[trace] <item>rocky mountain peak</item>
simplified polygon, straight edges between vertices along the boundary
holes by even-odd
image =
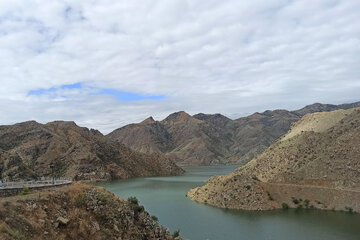
[[[55,120],[57,121],[50,122],[45,125],[47,125],[60,127],[67,128],[75,128],[79,126],[73,121],[69,121]]]
[[[233,121],[227,117],[223,115],[218,113],[216,114],[208,114],[201,113],[193,115],[193,117],[199,120],[201,120],[207,122],[216,126],[220,126],[222,127],[231,122]]]
[[[148,124],[156,122],[155,121],[151,115],[150,117],[149,117],[141,122],[140,124]]]
[[[178,111],[180,112],[176,112],[171,114],[166,118],[163,120],[166,122],[180,122],[185,121],[191,118],[192,118],[189,114],[184,111]]]

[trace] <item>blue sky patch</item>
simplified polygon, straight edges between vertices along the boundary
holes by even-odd
[[[113,89],[102,89],[96,94],[103,95],[110,95],[112,96],[119,101],[130,101],[149,100],[161,100],[165,98],[165,96],[161,95],[144,95],[132,92],[120,91]]]
[[[63,85],[59,88],[64,89],[78,89],[82,88],[82,84],[80,83],[73,83],[75,84]]]
[[[82,84],[80,83],[76,83],[74,84],[62,85],[59,87],[54,87],[46,89],[45,88],[41,88],[33,90],[30,90],[28,93],[28,95],[40,95],[51,94],[55,94],[58,90],[63,89],[78,89],[82,88]]]
[[[57,90],[57,88],[51,88],[47,89],[42,89],[30,90],[28,93],[28,95],[42,95],[50,93],[55,93]]]
[[[108,95],[114,97],[116,100],[124,102],[134,101],[147,100],[161,100],[165,98],[165,96],[161,95],[151,95],[141,94],[133,92],[121,91],[113,89],[104,89],[91,87],[87,86],[83,87],[82,83],[78,82],[79,83],[60,85],[62,86],[49,88],[48,89],[42,88],[31,90],[28,93],[29,97],[31,95],[41,96],[39,95],[48,95],[55,96],[59,90],[72,89],[81,89],[88,90],[85,92],[88,92],[89,96],[92,95]],[[67,96],[62,96],[63,97],[67,98],[65,97]]]

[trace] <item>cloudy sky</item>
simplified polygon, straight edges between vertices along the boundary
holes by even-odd
[[[67,1],[63,0],[13,0],[0,2],[0,125],[33,119],[43,123],[55,120],[74,120],[80,125],[98,129],[105,133],[130,122],[137,122],[151,115],[158,121],[175,111],[184,110],[192,114],[200,112],[211,113],[221,113],[233,118],[264,110],[281,108],[296,109],[315,102],[336,103],[360,101],[360,0],[354,0],[205,0],[100,0]]]

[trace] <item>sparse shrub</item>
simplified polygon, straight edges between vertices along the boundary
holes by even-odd
[[[127,200],[131,203],[137,205],[139,204],[139,202],[137,198],[133,196],[129,197]]]
[[[289,209],[289,207],[287,203],[282,203],[282,208],[285,209]]]
[[[296,205],[300,203],[300,202],[297,198],[293,198],[292,200],[295,205],[296,203]]]
[[[103,192],[98,192],[97,195],[97,199],[102,202],[106,202],[107,198],[105,193]]]
[[[29,187],[28,186],[24,186],[22,192],[23,195],[27,195],[29,192]]]
[[[245,187],[248,191],[249,189],[250,191],[251,187],[250,185],[246,185]]]
[[[154,215],[152,215],[151,218],[156,222],[158,222],[158,217]]]
[[[349,213],[353,213],[353,209],[350,207],[345,207],[345,211],[346,209]]]
[[[180,230],[179,229],[175,231],[174,231],[172,235],[174,238],[181,236],[180,235]]]
[[[75,196],[74,201],[74,202],[77,207],[81,207],[81,206],[85,205],[85,195],[83,194],[79,194]]]
[[[144,211],[144,207],[142,206],[137,205],[133,204],[131,208],[132,208],[132,209],[135,213],[139,213]]]
[[[270,193],[268,192],[267,191],[268,198],[271,202],[272,201],[274,200]]]
[[[304,201],[304,205],[307,209],[309,206],[310,201],[307,199],[305,199]]]

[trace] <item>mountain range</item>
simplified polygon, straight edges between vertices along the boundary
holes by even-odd
[[[183,111],[174,113],[161,121],[156,121],[151,117],[138,124],[131,124],[115,130],[106,136],[96,130],[77,126],[74,122],[56,121],[45,124],[31,121],[10,125],[0,126],[0,170],[1,178],[5,180],[33,178],[44,176],[67,176],[79,180],[105,180],[134,177],[162,175],[176,175],[184,172],[178,165],[206,165],[236,163],[245,163],[263,151],[278,138],[289,130],[291,125],[307,113],[327,111],[338,109],[347,109],[360,106],[360,102],[349,104],[336,105],[322,104],[313,104],[296,111],[278,110],[255,113],[249,116],[232,120],[220,114],[205,114],[201,113],[191,116]]]
[[[303,116],[309,113],[330,111],[340,109],[347,109],[360,106],[360,102],[355,103],[336,105],[316,103],[295,111],[280,110],[266,111],[262,113],[255,113],[249,116],[232,120],[220,114],[208,114],[200,113],[192,116],[182,111],[174,113],[170,115],[162,121],[155,121],[151,116],[140,123],[127,125],[113,131],[106,136],[114,140],[127,146],[134,150],[150,154],[154,153],[163,154],[172,159],[179,165],[207,165],[237,163],[245,163],[263,151],[278,138],[287,132],[290,128],[291,124],[297,121]]]

